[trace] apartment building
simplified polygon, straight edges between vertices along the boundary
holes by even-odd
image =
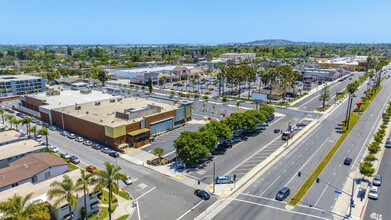
[[[4,76],[0,76],[0,97],[17,95],[24,94],[32,93],[41,92],[46,90],[45,83],[45,79],[41,77],[32,76],[28,75],[2,75]]]

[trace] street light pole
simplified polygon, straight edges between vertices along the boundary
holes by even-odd
[[[213,195],[215,192],[215,162],[213,162]]]
[[[119,180],[117,178],[117,186],[119,189]],[[118,168],[117,157],[116,159],[116,165]]]

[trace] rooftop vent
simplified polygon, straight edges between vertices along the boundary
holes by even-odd
[[[102,103],[100,101],[96,101],[95,104],[95,106],[98,106]]]
[[[86,114],[89,114],[88,110],[87,112],[86,110]]]
[[[79,105],[75,105],[75,110],[80,110],[81,108],[81,106]]]
[[[114,103],[115,101],[115,99],[110,99],[110,103]]]

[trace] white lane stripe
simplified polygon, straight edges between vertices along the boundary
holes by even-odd
[[[259,196],[262,196],[273,184],[274,186],[274,183],[282,176],[279,176],[279,177],[275,179],[276,180],[272,182],[267,188],[268,189],[264,189],[266,190]]]
[[[289,213],[293,213],[295,214],[307,216],[320,219],[329,220],[331,219],[321,217],[319,216],[309,214],[305,213],[303,213],[295,211],[289,211],[284,209],[271,206],[258,203],[244,200],[238,199],[233,199],[231,200],[242,202],[251,204],[261,206],[278,210]]]
[[[142,197],[150,192],[156,188],[156,185],[155,187],[149,190],[136,199],[136,201],[142,198]]]
[[[306,162],[306,163],[303,164],[302,167],[300,167],[299,171],[302,170],[303,167],[311,160],[313,156],[317,154],[317,153],[323,146],[328,140],[329,139],[328,137],[316,151]],[[294,177],[296,177],[297,174],[295,173],[285,186],[289,186],[287,185],[292,181]]]
[[[328,187],[330,183],[330,181],[329,181],[325,188],[319,197],[314,206],[318,206],[317,205],[324,193]]]
[[[195,209],[197,206],[203,202],[205,201],[203,200],[202,200],[190,209],[177,219],[178,220],[182,219],[183,217],[191,211]]]
[[[138,219],[141,220],[141,217],[139,208],[139,204],[137,201],[136,205],[137,203],[136,210],[137,208]]]

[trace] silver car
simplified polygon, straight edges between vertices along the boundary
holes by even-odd
[[[83,142],[83,138],[82,137],[78,137],[74,140],[78,142]]]
[[[108,148],[106,147],[104,148],[103,149],[102,147],[101,152],[108,154],[112,151]]]
[[[381,176],[379,175],[375,175],[373,182],[373,185],[376,186],[381,186],[382,180]]]
[[[65,159],[69,159],[70,157],[70,155],[69,154],[64,152],[65,153],[62,153],[59,155]]]
[[[378,199],[379,191],[379,187],[375,186],[372,186],[368,196],[368,198],[377,200]]]

